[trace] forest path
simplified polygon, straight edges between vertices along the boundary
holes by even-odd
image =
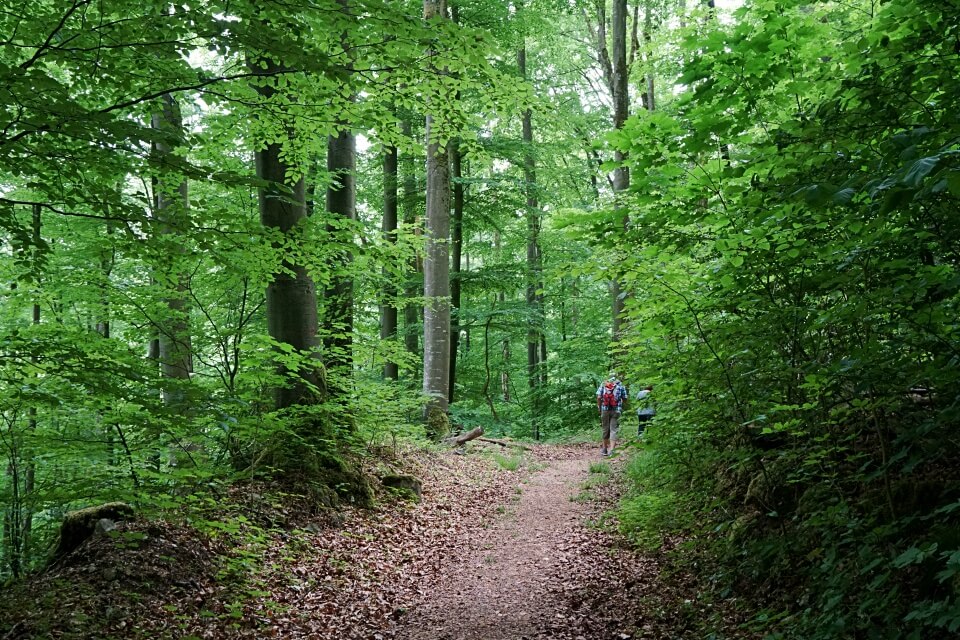
[[[535,472],[519,491],[518,500],[487,528],[478,530],[459,548],[448,551],[436,583],[423,591],[424,599],[402,618],[396,637],[402,640],[516,640],[539,637],[556,638],[556,622],[571,617],[562,589],[553,589],[571,567],[567,552],[577,547],[571,542],[582,537],[590,509],[586,501],[578,498],[590,475],[590,463],[598,461],[598,451],[580,448],[572,458],[548,461],[545,469]],[[581,631],[569,637],[585,638]]]

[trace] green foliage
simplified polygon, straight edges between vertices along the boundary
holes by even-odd
[[[956,28],[946,3],[887,3],[870,12],[836,6],[758,1],[742,7],[731,23],[703,22],[678,37],[685,65],[677,82],[686,88],[673,106],[634,117],[613,141],[629,152],[634,179],[629,242],[620,245],[631,327],[624,341],[632,378],[658,383],[658,420],[648,439],[662,482],[623,503],[625,533],[653,546],[663,518],[695,507],[711,535],[700,536],[702,553],[712,558],[715,584],[729,593],[753,594],[764,614],[757,624],[775,637],[933,637],[956,627],[956,589],[950,564],[958,543],[935,540],[958,523],[950,506],[960,488],[955,470],[960,451],[951,437],[958,378],[953,320],[959,300],[954,256],[956,192],[950,186],[957,168],[958,125],[953,110],[960,88],[954,73]]]
[[[622,500],[617,513],[620,532],[638,548],[648,551],[657,551],[664,542],[664,536],[683,534],[691,530],[695,524],[694,515],[703,498],[700,494],[683,491],[670,485],[680,470],[670,468],[673,454],[665,454],[662,448],[656,448],[651,451],[645,450],[638,451],[630,460],[625,471],[631,487],[630,491]]]
[[[357,223],[339,224],[312,202],[314,215],[288,235],[264,228],[258,214],[258,191],[267,186],[254,172],[253,152],[275,143],[290,170],[283,183],[305,176],[316,204],[333,177],[320,168],[328,137],[342,127],[365,132],[376,143],[362,162],[371,162],[380,143],[397,145],[411,159],[422,145],[417,129],[427,102],[444,105],[436,130],[444,138],[476,129],[491,109],[506,118],[529,100],[529,88],[495,66],[499,44],[475,23],[428,25],[408,6],[363,0],[352,14],[333,1],[292,9],[245,2],[185,6],[123,1],[93,6],[50,3],[4,4],[0,24],[17,42],[0,53],[0,182],[1,278],[7,283],[0,312],[0,460],[8,471],[0,477],[4,524],[0,543],[0,576],[19,575],[41,563],[64,511],[97,502],[127,498],[144,512],[169,511],[231,478],[275,474],[322,477],[332,484],[325,499],[369,503],[370,489],[352,470],[372,446],[423,436],[422,399],[408,379],[396,384],[380,380],[379,368],[387,357],[414,379],[419,359],[395,340],[379,340],[374,312],[384,281],[403,285],[423,243],[416,223],[403,226],[394,242],[373,231],[382,196],[364,175]],[[330,352],[305,353],[269,338],[264,291],[273,278],[289,276],[292,264],[305,265],[318,288],[352,278],[356,324],[318,331],[318,344],[352,333],[354,372],[325,371]],[[172,377],[149,346],[160,338],[187,351],[191,377]],[[278,388],[303,390],[303,405],[286,412],[273,409]],[[164,104],[182,111],[185,127],[156,118]],[[426,42],[435,49],[443,74],[422,63]],[[404,133],[401,118],[414,123],[411,136]],[[186,203],[179,202],[179,185],[187,185]],[[395,305],[419,303],[414,294]],[[159,194],[175,205],[160,206]]]

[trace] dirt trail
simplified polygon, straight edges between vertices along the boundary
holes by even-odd
[[[572,535],[581,528],[588,509],[583,502],[572,500],[588,475],[589,463],[597,458],[596,452],[584,450],[577,458],[550,461],[547,468],[534,474],[522,488],[518,502],[490,527],[481,531],[446,557],[437,582],[425,590],[423,600],[404,616],[396,636],[403,640],[516,640],[535,637],[548,626],[549,618],[558,617],[561,603],[542,600],[550,597],[548,587],[563,572],[564,550]]]

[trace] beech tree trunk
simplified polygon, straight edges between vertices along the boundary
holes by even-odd
[[[611,26],[612,34],[612,58],[611,93],[613,101],[613,127],[618,130],[622,128],[629,115],[629,98],[628,83],[629,73],[626,54],[627,34],[626,28],[627,16],[627,0],[613,0],[613,6]],[[611,286],[612,300],[612,331],[615,342],[620,339],[622,331],[622,316],[624,305],[621,283],[615,277]],[[623,194],[629,189],[630,179],[628,167],[621,166],[614,170],[613,183],[617,208],[621,206]],[[617,149],[614,155],[615,162],[619,163],[625,160],[627,154]],[[622,218],[622,225],[625,230],[628,220],[625,212]]]
[[[343,250],[332,267],[333,273],[330,284],[324,292],[324,339],[325,363],[330,370],[352,366],[353,305],[353,281],[348,272],[351,257],[348,251]],[[337,135],[328,137],[327,154],[327,169],[334,181],[328,188],[326,194],[326,208],[333,218],[340,218],[347,223],[347,229],[335,223],[328,226],[328,232],[346,245],[352,244],[352,223],[356,218],[355,154],[355,135],[348,131],[342,131]]]
[[[424,264],[424,361],[423,392],[429,399],[424,413],[428,418],[436,412],[446,413],[448,408],[450,341],[450,275],[449,252],[450,218],[450,183],[449,160],[446,146],[438,141],[436,116],[428,113],[426,120],[426,246]],[[424,18],[428,20],[446,16],[446,0],[424,0]]]
[[[527,336],[527,373],[531,402],[531,434],[535,440],[539,440],[540,434],[541,353],[540,346],[543,335],[543,319],[542,296],[537,290],[542,290],[539,241],[540,215],[536,186],[536,165],[533,148],[532,112],[528,108],[522,115],[522,133],[526,207],[527,237],[526,260],[526,299],[529,321]],[[527,78],[525,42],[516,53],[519,73],[523,81]]]
[[[23,518],[21,535],[22,539],[21,551],[26,554],[30,551],[34,510],[34,497],[36,474],[36,464],[33,453],[28,446],[26,453],[23,498]],[[41,276],[39,270],[40,260],[39,253],[42,240],[42,207],[38,204],[34,204],[32,210],[33,254],[31,262],[38,270],[37,281]],[[28,411],[28,431],[31,435],[36,432],[38,425],[37,409],[32,405]],[[32,306],[32,321],[33,325],[39,325],[41,320],[41,308],[39,303],[35,301]],[[32,359],[33,364],[39,363],[35,355]]]
[[[461,302],[461,281],[462,263],[464,196],[464,187],[461,180],[463,176],[462,167],[462,158],[459,141],[455,139],[450,144],[450,155],[453,202],[450,249],[451,253],[451,276],[450,280],[451,296],[451,328],[448,403],[454,403],[457,358],[459,349],[459,336],[460,332],[459,313]]]
[[[382,229],[388,242],[395,244],[397,239],[398,207],[398,150],[394,145],[386,149],[383,160],[384,204]],[[396,304],[397,290],[393,283],[392,277],[385,268],[383,272],[385,282],[381,307],[381,319],[380,336],[382,340],[394,340],[397,334],[398,324],[398,313]],[[399,376],[398,366],[396,362],[388,361],[384,364],[384,378],[397,380]]]
[[[331,220],[327,229],[332,238],[342,247],[331,265],[331,280],[324,293],[324,355],[327,369],[341,372],[333,380],[341,380],[352,374],[352,353],[354,324],[353,307],[353,280],[350,272],[352,257],[350,249],[354,243],[353,223],[356,219],[356,139],[348,124],[341,121],[342,128],[336,136],[329,136],[327,144],[327,170],[332,181],[326,190],[326,208]],[[341,33],[341,44],[348,60],[344,71],[351,72],[353,67],[350,45],[346,33]],[[342,13],[355,19],[350,12],[350,0],[338,0]],[[340,383],[328,383],[328,392],[340,393]]]
[[[417,181],[414,154],[408,153],[403,156],[403,222],[408,229],[415,227],[417,220],[417,208],[419,200],[417,189]],[[420,354],[419,344],[420,326],[419,306],[413,302],[408,302],[403,309],[404,321],[404,342],[406,351],[417,356]],[[410,261],[407,274],[408,278],[404,293],[406,300],[412,300],[420,296],[422,290],[420,282],[421,265],[419,260],[415,255]],[[409,116],[403,120],[402,126],[404,135],[412,139],[412,126]],[[410,377],[416,377],[416,371],[412,371]]]
[[[511,347],[510,334],[508,330],[503,335],[501,346],[501,357],[499,373],[500,383],[500,394],[503,402],[507,403],[511,402],[510,382],[510,375]],[[501,239],[499,231],[494,232],[494,240],[493,244],[498,260],[502,261],[501,248]],[[505,294],[502,290],[497,293],[497,304],[500,308],[504,307],[506,298]]]
[[[653,25],[653,5],[652,0],[646,0],[643,35],[645,74],[645,84],[643,96],[643,104],[645,109],[650,112],[655,111],[655,79],[652,58],[653,58],[651,48]]]
[[[171,181],[162,171],[155,181],[155,201],[158,230],[169,261],[161,267],[161,280],[168,289],[164,302],[167,312],[158,327],[158,353],[162,377],[171,380],[188,381],[192,370],[192,349],[188,306],[189,275],[181,264],[187,248],[178,238],[188,227],[188,185],[186,180],[178,177]],[[154,145],[155,158],[161,167],[169,167],[172,163],[175,147],[183,137],[182,115],[178,103],[171,94],[160,97],[160,109],[152,115],[151,124],[161,135]],[[174,406],[184,403],[183,391],[175,386],[163,390],[162,395],[165,405]]]
[[[316,357],[318,321],[316,288],[304,265],[287,255],[266,290],[266,312],[269,335],[276,340],[288,344],[301,353]],[[302,175],[286,161],[281,144],[274,142],[255,152],[256,175],[269,184],[257,190],[261,223],[267,230],[279,232],[288,242],[300,243],[301,226],[307,215],[305,199],[305,183]],[[280,408],[312,403],[316,399],[307,385],[311,384],[324,391],[320,377],[312,370],[293,373],[281,368],[280,372],[291,376],[290,385],[282,385],[275,393],[275,407]],[[277,90],[271,86],[260,86],[256,89],[263,97],[270,98]],[[281,70],[274,62],[268,60],[266,72],[275,73]],[[289,174],[299,176],[292,180],[288,179]]]

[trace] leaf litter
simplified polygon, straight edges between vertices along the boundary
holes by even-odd
[[[385,499],[375,509],[339,508],[336,517],[315,513],[295,500],[267,501],[263,490],[247,486],[230,499],[247,506],[251,520],[270,525],[244,528],[242,534],[206,535],[184,524],[163,521],[120,523],[117,535],[94,537],[51,569],[9,589],[0,606],[0,638],[280,638],[400,640],[481,640],[524,639],[589,640],[703,637],[698,626],[710,605],[697,603],[696,582],[681,574],[663,580],[659,557],[640,554],[626,546],[604,514],[616,505],[623,490],[617,473],[591,491],[591,500],[576,499],[597,456],[596,447],[535,445],[517,471],[504,470],[485,455],[409,454],[391,462],[423,480],[423,496],[419,504]],[[731,614],[724,629],[715,629],[717,638],[750,637],[738,629],[739,619]]]

